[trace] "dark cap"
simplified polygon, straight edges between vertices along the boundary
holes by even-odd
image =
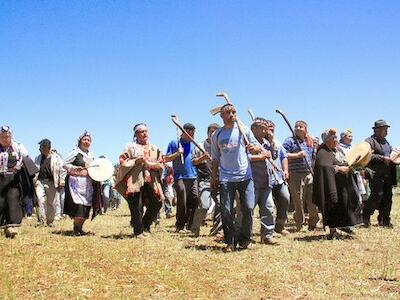
[[[42,139],[38,144],[41,146],[51,148],[51,141],[48,139]]]
[[[195,130],[195,126],[194,125],[190,123],[185,123],[187,124],[184,124],[183,128],[186,130]]]
[[[390,127],[385,120],[380,119],[380,120],[375,121],[374,123],[374,127],[371,128],[374,129],[382,127]]]

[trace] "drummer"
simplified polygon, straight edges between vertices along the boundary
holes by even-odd
[[[164,197],[161,184],[161,177],[163,169],[162,160],[162,153],[158,147],[149,143],[148,132],[147,126],[143,123],[139,123],[134,126],[134,142],[128,143],[119,158],[120,163],[115,186],[116,190],[127,200],[131,215],[131,225],[133,229],[134,236],[140,239],[147,237],[150,233],[150,226],[161,208]],[[147,208],[143,216],[143,207]]]
[[[79,236],[87,234],[82,229],[84,223],[89,217],[91,207],[93,207],[92,220],[101,210],[102,205],[100,184],[89,177],[87,168],[94,158],[92,154],[89,150],[92,140],[91,136],[86,130],[79,136],[77,145],[68,156],[65,160],[64,167],[67,171],[65,186],[66,187],[65,194],[64,213],[74,219],[73,228],[74,235]]]
[[[372,128],[374,132],[372,136],[366,139],[366,140],[370,145],[373,152],[371,161],[367,167],[371,169],[375,172],[373,177],[369,180],[371,193],[364,207],[363,214],[363,220],[366,227],[370,227],[370,216],[374,213],[375,209],[379,209],[378,222],[379,225],[387,228],[393,228],[390,216],[392,204],[392,186],[397,184],[396,167],[391,158],[390,159],[390,154],[392,151],[392,147],[387,140],[388,128],[390,127],[385,120],[377,120]]]

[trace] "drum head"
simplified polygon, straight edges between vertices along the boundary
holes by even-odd
[[[393,163],[398,164],[400,164],[400,148],[396,148],[394,149],[393,149],[390,155],[391,160],[392,158]]]
[[[372,151],[370,146],[369,143],[365,142],[360,142],[362,143],[357,144],[350,149],[346,154],[346,159],[348,163],[349,166],[356,167],[366,167],[371,159],[372,157]]]
[[[105,181],[112,177],[112,176],[114,172],[114,167],[111,161],[105,158],[97,158],[91,162],[88,168],[88,172],[90,177],[94,180],[100,182]]]

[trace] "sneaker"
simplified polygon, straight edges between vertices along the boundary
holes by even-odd
[[[275,231],[275,232],[280,235],[285,236],[290,234],[291,233],[287,230],[285,229],[281,229],[283,230]]]
[[[266,238],[262,238],[261,241],[263,244],[270,245],[277,245],[278,243],[271,237],[264,237]]]
[[[192,229],[191,232],[193,233],[194,237],[199,237],[200,235],[200,228],[196,228],[198,229]]]
[[[14,227],[7,227],[4,229],[4,233],[6,237],[10,238],[14,238],[18,233],[18,228]]]
[[[228,253],[235,252],[236,250],[236,248],[234,244],[228,244],[223,250],[223,252]]]
[[[135,238],[142,240],[147,238],[146,237],[142,232],[142,234],[136,235],[135,234]]]
[[[251,240],[249,240],[239,243],[240,248],[243,249],[249,249],[251,245]]]

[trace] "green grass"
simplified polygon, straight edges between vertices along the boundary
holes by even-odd
[[[148,299],[204,299],[211,298],[230,299],[234,298],[245,299],[276,298],[280,299],[337,298],[371,298],[400,299],[400,206],[398,197],[394,202],[392,213],[395,229],[389,230],[373,226],[369,229],[358,229],[354,239],[327,241],[323,231],[294,233],[286,237],[279,238],[280,246],[269,246],[258,243],[259,220],[255,217],[254,230],[256,243],[251,249],[232,253],[222,253],[221,237],[208,237],[210,222],[202,229],[200,238],[174,233],[174,219],[162,219],[161,225],[153,230],[152,237],[142,240],[132,238],[127,206],[98,217],[92,222],[85,223],[85,229],[94,232],[93,236],[73,237],[66,235],[72,230],[72,221],[68,219],[57,222],[55,228],[36,228],[34,220],[25,220],[18,236],[11,240],[0,235],[0,299],[102,299],[106,298],[129,299],[135,298]]]

